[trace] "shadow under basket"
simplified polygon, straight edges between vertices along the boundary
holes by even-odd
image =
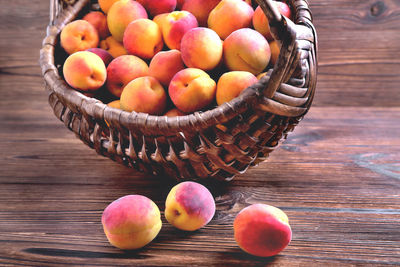
[[[240,96],[227,103],[209,110],[179,117],[154,116],[142,113],[128,112],[108,107],[100,100],[86,96],[70,87],[60,75],[65,54],[59,44],[59,34],[65,25],[86,12],[97,3],[88,0],[66,1],[51,1],[50,21],[40,54],[40,63],[46,86],[49,93],[49,102],[56,116],[86,144],[100,154],[141,172],[174,177],[178,180],[198,180],[207,178],[230,180],[236,175],[244,173],[248,168],[262,162],[295,127],[301,120],[310,108],[316,87],[317,49],[317,39],[308,2],[304,0],[291,0],[287,1],[293,12],[293,22],[281,15],[271,0],[256,0],[269,19],[272,33],[275,39],[281,43],[281,51],[276,64],[268,73],[255,84],[243,91]]]

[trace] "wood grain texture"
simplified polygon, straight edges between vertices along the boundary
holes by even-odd
[[[0,266],[186,266],[190,265],[205,266],[375,266],[400,265],[400,96],[398,87],[400,66],[399,2],[394,0],[356,2],[317,0],[311,2],[320,43],[320,71],[315,104],[300,125],[268,160],[226,184],[208,184],[216,198],[218,212],[208,226],[194,233],[185,233],[174,229],[163,219],[164,225],[157,239],[146,247],[136,252],[123,252],[110,246],[102,230],[100,219],[103,209],[114,199],[127,194],[143,194],[153,199],[162,211],[168,190],[174,183],[170,178],[142,175],[98,155],[84,145],[56,119],[47,103],[47,98],[37,63],[40,45],[48,18],[48,1],[13,0],[2,6],[0,13],[0,96]],[[260,202],[274,205],[283,209],[288,215],[293,231],[293,240],[287,249],[275,257],[264,259],[249,256],[238,248],[233,238],[232,222],[237,212],[247,205]]]

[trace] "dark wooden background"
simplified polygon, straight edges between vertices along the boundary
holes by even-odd
[[[194,233],[185,233],[174,229],[163,219],[164,225],[156,240],[141,250],[127,253],[114,248],[108,243],[103,233],[100,219],[103,209],[113,200],[126,194],[142,194],[151,198],[163,209],[166,195],[173,182],[163,177],[153,177],[139,174],[98,155],[84,145],[54,117],[48,104],[38,63],[39,50],[48,20],[49,4],[47,0],[13,0],[0,3],[0,255],[0,266],[100,265],[105,266],[136,265],[184,265],[229,266],[239,265],[316,266],[320,265],[335,266],[357,265],[362,266],[400,265],[400,0],[312,0],[311,5],[319,38],[319,80],[314,105],[304,121],[268,161],[240,176],[225,186],[211,187],[216,198],[217,210],[215,217],[208,226]],[[249,204],[259,202],[274,205],[283,209],[288,215],[293,231],[293,241],[279,256],[265,259],[250,256],[240,251],[233,238],[232,222],[237,212]]]

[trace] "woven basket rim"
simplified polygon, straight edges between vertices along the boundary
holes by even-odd
[[[65,25],[74,19],[78,14],[90,1],[88,0],[77,0],[67,17],[63,19],[58,18],[53,26],[49,26],[48,33],[44,41],[42,50],[47,46],[53,46],[42,53],[49,53],[52,60],[51,64],[46,64],[40,61],[44,78],[51,88],[68,103],[83,114],[103,121],[105,120],[110,127],[115,127],[120,128],[122,125],[130,129],[134,129],[144,133],[162,135],[175,134],[184,130],[197,131],[203,130],[213,125],[224,123],[235,116],[250,105],[255,104],[258,99],[263,96],[263,91],[268,85],[269,77],[264,77],[257,82],[246,89],[237,97],[223,104],[204,111],[197,111],[188,115],[169,117],[164,115],[158,116],[145,113],[135,112],[129,112],[110,107],[106,104],[97,99],[85,96],[85,95],[69,86],[59,74],[54,64],[55,52],[55,44],[58,36]],[[287,2],[295,12],[294,21],[296,25],[304,25],[313,29],[311,13],[308,8],[308,2],[304,0],[297,1],[291,0]],[[291,117],[299,117],[307,112],[309,105],[305,107],[294,107],[285,105],[284,110],[280,114],[281,103],[276,103],[273,114]],[[276,64],[273,68],[274,73],[281,65]],[[48,42],[48,40],[54,40],[54,43]],[[274,105],[273,100],[268,103]],[[282,52],[277,60],[281,59]]]

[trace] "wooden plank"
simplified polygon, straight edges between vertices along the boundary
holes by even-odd
[[[400,24],[400,2],[395,0],[349,2],[345,0],[332,1],[326,0],[310,1],[319,38],[319,62],[318,89],[314,104],[320,106],[332,106],[336,105],[343,106],[398,106],[400,95],[398,91],[398,85],[400,81],[400,35],[398,31]]]
[[[9,249],[0,251],[0,260],[17,264],[39,264],[43,266],[55,263],[80,265],[89,259],[92,265],[122,265],[128,262],[143,265],[219,265],[222,258],[226,264],[245,264],[256,265],[270,262],[277,265],[297,262],[301,264],[355,264],[369,265],[400,264],[400,231],[397,225],[400,221],[399,176],[400,167],[398,163],[400,143],[398,136],[400,126],[392,122],[400,120],[400,108],[321,108],[315,107],[283,145],[274,153],[268,161],[240,176],[227,185],[210,184],[217,201],[217,212],[215,218],[206,228],[191,234],[181,232],[172,228],[163,217],[164,225],[160,236],[147,247],[139,251],[126,254],[110,246],[102,232],[100,220],[101,213],[108,203],[121,196],[134,193],[149,196],[163,211],[165,197],[174,182],[162,177],[153,177],[133,172],[118,164],[97,155],[73,136],[56,120],[47,123],[46,128],[50,130],[43,134],[43,129],[30,126],[30,114],[20,114],[20,119],[8,121],[0,134],[0,140],[4,140],[10,129],[27,129],[15,137],[0,143],[0,151],[3,151],[1,166],[8,166],[0,175],[0,241]],[[253,203],[266,203],[280,207],[288,214],[294,234],[292,244],[279,256],[266,260],[248,256],[240,251],[233,238],[232,222],[239,209]],[[388,174],[373,166],[392,167],[393,172]]]
[[[319,83],[314,106],[304,120],[268,160],[227,184],[207,183],[216,198],[217,213],[208,226],[194,233],[186,233],[175,229],[163,220],[163,228],[157,239],[146,247],[135,252],[124,252],[112,247],[103,234],[100,219],[103,209],[116,198],[133,193],[146,195],[155,201],[163,212],[165,197],[175,181],[165,177],[154,177],[138,173],[100,156],[83,144],[54,117],[49,106],[37,62],[41,43],[48,19],[48,1],[34,0],[13,0],[0,8],[0,30],[4,38],[0,39],[0,187],[0,266],[68,266],[97,265],[102,266],[151,265],[183,266],[192,265],[221,266],[297,265],[302,266],[373,266],[400,265],[400,164],[400,115],[398,87],[400,76],[400,3],[395,0],[349,2],[345,0],[315,0],[311,2],[320,43]],[[293,240],[287,249],[275,257],[264,259],[250,256],[240,250],[234,241],[232,225],[235,215],[245,206],[260,202],[278,206],[288,214],[293,231]]]

